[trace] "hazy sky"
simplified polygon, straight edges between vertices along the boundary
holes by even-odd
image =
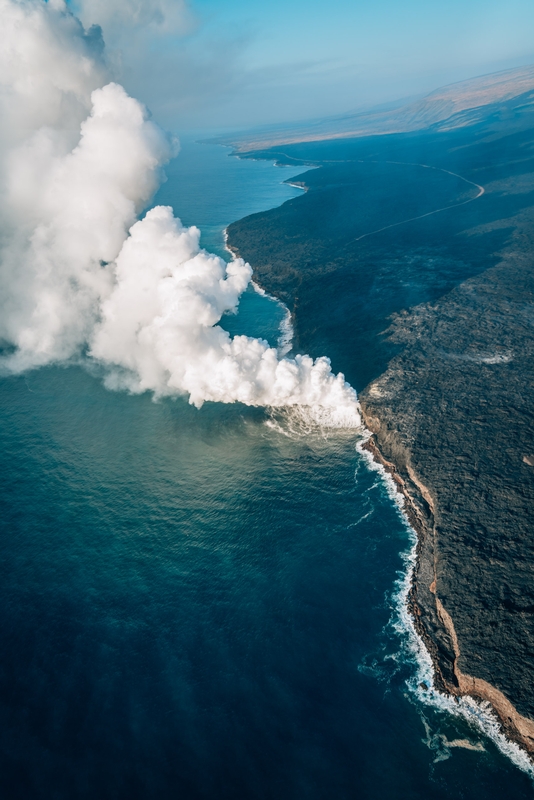
[[[137,29],[111,17],[103,27],[107,42],[122,51],[122,79],[128,89],[147,102],[161,122],[178,130],[203,127],[234,128],[323,116],[430,91],[441,85],[493,71],[534,62],[534,1],[528,0],[364,0],[188,0],[144,0],[147,8],[154,4],[158,12],[151,23],[146,14]],[[110,6],[125,9],[136,4],[136,0],[78,0],[91,9],[94,17],[86,10],[84,22],[96,21]],[[173,17],[169,24],[160,23],[165,15]]]

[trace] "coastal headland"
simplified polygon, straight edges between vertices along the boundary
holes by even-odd
[[[534,757],[534,331],[534,94],[530,91],[486,107],[466,124],[443,125],[416,132],[288,144],[240,155],[317,168],[291,180],[306,187],[306,193],[276,209],[248,217],[228,227],[228,246],[252,264],[258,285],[284,301],[292,312],[296,347],[316,356],[330,354],[335,372],[341,370],[358,391],[366,425],[372,434],[367,447],[392,475],[407,501],[408,516],[419,537],[417,563],[409,603],[417,628],[434,661],[436,687],[452,695],[468,694],[492,704],[506,734]]]

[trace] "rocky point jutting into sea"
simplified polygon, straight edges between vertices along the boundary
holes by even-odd
[[[229,246],[252,264],[257,283],[290,306],[297,346],[314,355],[329,352],[335,371],[341,370],[358,390],[366,424],[372,435],[367,447],[392,474],[407,500],[408,515],[419,536],[417,561],[409,601],[417,629],[433,659],[436,687],[452,695],[468,695],[491,703],[507,736],[534,755],[534,529],[534,270],[534,93],[520,82],[514,97],[491,98],[421,131],[302,142],[240,153],[241,157],[274,158],[283,163],[320,166],[296,179],[309,191],[277,209],[247,217],[228,228]],[[352,355],[346,353],[346,341],[353,342]]]

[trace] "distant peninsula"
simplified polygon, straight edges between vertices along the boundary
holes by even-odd
[[[420,540],[409,606],[433,660],[437,687],[453,696],[467,694],[491,703],[507,736],[534,757],[534,79],[534,69],[525,69],[518,85],[501,96],[416,131],[284,143],[265,149],[240,149],[241,157],[273,159],[286,164],[321,167],[293,178],[309,191],[278,208],[237,221],[228,228],[228,246],[252,264],[257,282],[268,292],[282,299],[292,312],[297,347],[314,356],[330,354],[334,366],[358,389],[366,426],[373,433],[367,447],[394,476]]]

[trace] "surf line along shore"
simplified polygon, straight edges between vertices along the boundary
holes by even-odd
[[[489,715],[488,709],[480,708],[481,715],[468,714],[474,722],[477,716],[482,730],[493,738],[493,733],[498,735],[496,743],[506,755],[511,755],[502,747],[508,742],[516,749],[519,760],[511,758],[516,764],[530,773],[530,765],[534,765],[534,720],[520,714],[517,709],[499,689],[488,681],[463,672],[459,665],[461,651],[453,620],[439,596],[436,565],[437,551],[436,512],[438,508],[430,490],[417,475],[410,462],[410,456],[381,421],[380,414],[367,399],[372,384],[359,392],[358,398],[363,424],[370,434],[369,439],[360,445],[389,476],[405,501],[403,511],[417,538],[415,558],[407,600],[408,612],[412,618],[416,634],[422,642],[432,662],[435,691],[451,699],[472,698],[476,701],[489,704],[495,714]],[[226,241],[227,250],[235,257],[242,255],[236,244]],[[255,274],[259,286],[266,291],[263,280]],[[272,296],[276,296],[276,287],[269,287]],[[297,299],[291,317],[295,318]]]
[[[527,753],[534,764],[534,721],[522,715],[499,689],[482,679],[463,673],[459,667],[460,648],[453,621],[440,599],[437,593],[435,503],[428,488],[421,482],[407,459],[399,459],[397,464],[385,458],[379,446],[380,421],[371,415],[365,404],[360,401],[363,423],[372,435],[360,446],[386,471],[393,481],[397,490],[404,498],[404,511],[409,523],[417,535],[416,557],[408,597],[408,610],[413,619],[415,629],[429,653],[433,665],[435,689],[454,698],[467,696],[490,704],[500,724],[504,736]]]

